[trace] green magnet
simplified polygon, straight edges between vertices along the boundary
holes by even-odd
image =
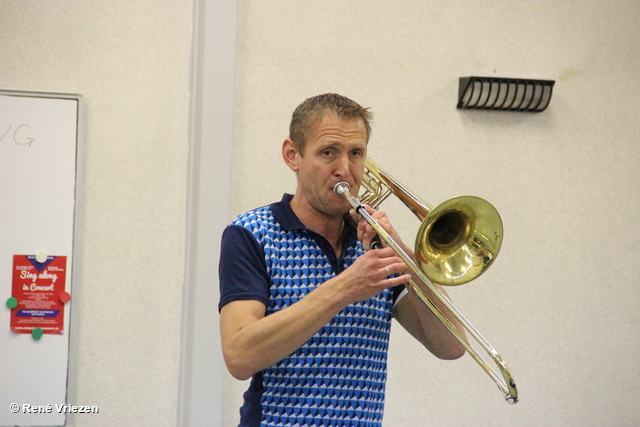
[[[10,297],[6,302],[7,307],[11,309],[12,309],[16,308],[18,304],[18,300],[14,297]]]
[[[43,335],[43,331],[41,328],[37,327],[32,330],[32,336],[35,340],[39,340],[41,339]]]

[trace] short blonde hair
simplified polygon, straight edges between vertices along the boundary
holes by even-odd
[[[333,93],[328,93],[315,96],[307,99],[298,106],[293,113],[290,125],[289,136],[303,156],[307,139],[310,132],[317,122],[321,120],[327,112],[331,112],[341,119],[354,119],[361,118],[364,123],[366,131],[366,142],[368,143],[371,132],[371,122],[373,115],[368,108],[363,107],[354,101],[341,95]]]

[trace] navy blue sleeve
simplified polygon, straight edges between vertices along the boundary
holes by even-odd
[[[249,230],[237,225],[230,225],[223,232],[221,244],[221,252],[219,266],[220,293],[219,310],[227,303],[238,300],[258,300],[267,305],[269,296],[270,278],[267,273],[263,248]]]

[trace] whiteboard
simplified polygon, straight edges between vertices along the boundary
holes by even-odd
[[[70,323],[75,297],[73,289],[74,267],[74,238],[78,223],[76,219],[79,192],[78,167],[81,127],[82,98],[78,95],[0,90],[0,303],[0,426],[29,425],[64,425],[70,408],[67,401],[67,383],[69,364]],[[51,256],[66,257],[65,289],[71,296],[71,301],[65,304],[62,334],[46,333],[36,340],[30,333],[16,333],[9,328],[13,312],[5,302],[12,296],[12,273],[14,269],[14,255],[35,255],[39,253]]]

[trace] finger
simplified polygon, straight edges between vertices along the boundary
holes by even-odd
[[[363,240],[367,246],[373,249],[373,245],[372,245],[377,238],[379,236],[373,230],[369,228],[365,233],[363,237]]]
[[[365,209],[369,214],[373,215],[377,210],[373,208],[369,205],[367,204],[365,204],[363,205]]]
[[[364,205],[366,210],[375,220],[379,221],[385,219],[386,219],[386,214],[385,212],[381,210],[377,210],[373,208],[368,205]]]
[[[398,258],[392,260],[393,262],[388,264],[382,268],[388,276],[397,275],[395,274],[401,275],[405,274],[405,272],[409,270],[408,266]]]
[[[389,266],[385,266],[384,269],[386,273],[385,277],[391,277],[394,273],[393,274],[389,268]]]
[[[362,219],[361,215],[358,214],[355,209],[352,208],[349,212],[350,215],[357,224],[359,224]]]
[[[384,258],[386,262],[385,261],[385,265],[393,264],[398,263],[404,265],[404,263],[400,257],[398,255],[393,248],[387,246],[380,250],[377,254],[380,258]]]
[[[368,224],[364,219],[359,219],[357,226],[358,235],[364,236],[365,235]]]
[[[410,274],[403,274],[401,275],[396,275],[389,277],[384,280],[385,286],[390,287],[392,287],[405,284],[409,282],[412,278]]]
[[[375,234],[373,230],[369,224],[363,221],[362,229],[363,237],[367,238],[371,238],[372,235]]]
[[[364,247],[370,249],[374,249],[372,245],[378,236],[371,226],[363,220],[359,225],[357,233],[358,234],[358,238],[362,243]]]

